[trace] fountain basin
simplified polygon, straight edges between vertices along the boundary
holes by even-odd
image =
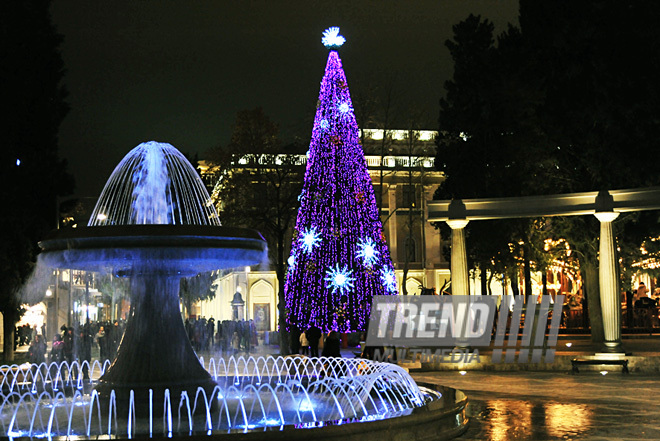
[[[161,274],[185,277],[219,269],[253,265],[264,260],[266,245],[262,236],[257,231],[246,229],[216,226],[196,225],[120,225],[116,226],[89,227],[67,230],[57,230],[39,243],[42,251],[38,259],[49,267],[70,268],[88,271],[107,272],[124,275],[137,270]]]
[[[432,384],[416,384],[405,370],[395,365],[358,359],[327,358],[258,357],[210,359],[206,367],[217,384],[208,395],[201,387],[193,394],[166,394],[164,400],[155,396],[147,404],[131,400],[131,405],[122,405],[118,394],[109,401],[101,400],[93,385],[109,366],[95,361],[89,369],[91,381],[73,377],[83,366],[62,364],[18,367],[2,371],[2,404],[0,408],[0,436],[17,437],[51,437],[66,436],[84,439],[104,437],[121,438],[147,437],[161,439],[180,436],[205,438],[256,439],[308,440],[310,436],[316,439],[450,439],[465,431],[468,422],[465,415],[467,399],[461,391]]]

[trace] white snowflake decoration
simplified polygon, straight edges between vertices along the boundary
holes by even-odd
[[[308,253],[312,252],[313,248],[320,246],[321,240],[320,234],[316,231],[316,227],[312,227],[307,230],[303,232],[301,237],[298,240],[304,252]]]
[[[320,122],[320,126],[322,130],[327,130],[329,127],[329,123],[326,119],[322,119]]]
[[[380,279],[387,291],[392,293],[396,293],[397,289],[395,272],[391,269],[386,267],[381,270]]]
[[[342,295],[354,287],[354,283],[355,279],[352,276],[352,270],[348,269],[347,265],[340,267],[338,263],[334,268],[332,267],[326,271],[325,281],[327,282],[326,286],[328,289],[332,289],[333,294],[339,291]]]
[[[363,263],[367,268],[371,268],[377,261],[380,253],[376,248],[376,244],[374,242],[372,238],[368,237],[359,240],[357,245],[358,247],[357,254],[356,252],[357,257],[362,259]]]
[[[287,260],[287,262],[290,268],[294,268],[296,264],[296,258],[295,253],[292,253]]]
[[[340,112],[345,113],[347,113],[350,109],[350,107],[348,103],[344,102],[343,103],[339,105],[339,108]]]
[[[343,45],[346,40],[343,36],[339,35],[339,27],[330,27],[323,32],[322,42],[325,47],[330,48],[337,48]]]

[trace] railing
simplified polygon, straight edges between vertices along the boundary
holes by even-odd
[[[623,331],[630,333],[658,332],[660,329],[660,309],[657,305],[652,307],[644,307],[634,308],[630,311],[626,308],[622,308],[621,317],[621,326]],[[578,331],[585,332],[589,330],[589,318],[585,317],[583,309],[571,309],[565,306],[563,311],[563,315],[560,328],[566,332],[571,332]]]
[[[394,168],[416,168],[433,169],[435,164],[435,158],[424,156],[378,156],[369,155],[365,157],[368,167],[375,168],[381,167]]]
[[[389,156],[365,155],[365,159],[366,163],[369,168],[377,168],[382,167],[398,169],[404,168],[434,169],[435,163],[435,158],[430,156]],[[303,166],[307,163],[307,155],[283,155],[261,154],[259,155],[251,155],[240,158],[234,166],[280,166],[284,165]]]
[[[410,136],[411,132],[415,136],[416,140],[429,142],[434,140],[438,133],[437,131],[427,130],[387,130],[387,136],[393,140],[407,140]],[[364,129],[363,132],[366,137],[372,140],[382,140],[386,130],[380,129]]]

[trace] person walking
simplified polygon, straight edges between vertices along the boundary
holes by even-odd
[[[319,355],[318,349],[319,345],[320,337],[321,339],[322,334],[321,330],[315,326],[311,326],[306,332],[306,338],[308,339],[310,351],[310,357],[318,357]]]
[[[79,361],[82,365],[83,379],[85,380],[89,380],[89,364],[91,363],[92,353],[91,355],[92,349],[93,336],[91,328],[91,324],[88,319],[80,331],[79,335],[80,353],[78,354],[80,359]]]
[[[70,366],[74,360],[74,340],[73,327],[68,327],[66,332],[63,338],[63,350],[64,360],[68,362]]]
[[[43,340],[43,336],[41,334],[37,334],[30,345],[28,352],[29,358],[30,363],[38,365],[45,362],[46,344]]]
[[[240,339],[239,332],[237,331],[236,330],[233,334],[231,342],[231,346],[233,351],[234,356],[235,355],[239,352],[240,348]]]
[[[53,340],[49,357],[49,361],[59,363],[63,361],[64,357],[63,353],[64,345],[61,334],[54,334]]]
[[[289,332],[289,348],[291,354],[298,354],[300,349],[300,335],[301,331],[297,326],[292,326]]]
[[[648,297],[648,293],[649,291],[644,282],[639,282],[639,284],[636,292],[637,296],[637,299],[640,299],[644,297]]]
[[[300,333],[300,346],[302,355],[310,356],[309,355],[309,342],[308,340],[305,332]]]
[[[100,326],[98,331],[95,337],[99,348],[99,357],[101,361],[105,361],[108,357],[107,339],[104,326]]]
[[[45,366],[47,346],[43,336],[40,334],[36,334],[28,350],[29,362],[32,364],[31,369],[33,373],[35,384],[38,380],[37,373],[40,372],[43,380],[43,375],[45,372]]]
[[[338,337],[336,331],[331,331],[324,341],[324,347],[322,353],[322,357],[341,357],[340,346],[340,342]]]

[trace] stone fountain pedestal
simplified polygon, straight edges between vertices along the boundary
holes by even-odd
[[[180,277],[166,276],[155,274],[139,274],[131,277],[131,308],[125,332],[118,349],[116,358],[100,380],[96,388],[102,398],[109,398],[113,390],[115,394],[118,409],[125,409],[129,407],[131,390],[133,391],[136,408],[149,409],[142,404],[149,402],[151,389],[154,408],[161,408],[165,399],[165,391],[169,390],[171,405],[177,407],[184,390],[188,395],[190,402],[194,402],[199,387],[209,396],[216,384],[201,364],[190,343],[181,318],[178,297]]]

